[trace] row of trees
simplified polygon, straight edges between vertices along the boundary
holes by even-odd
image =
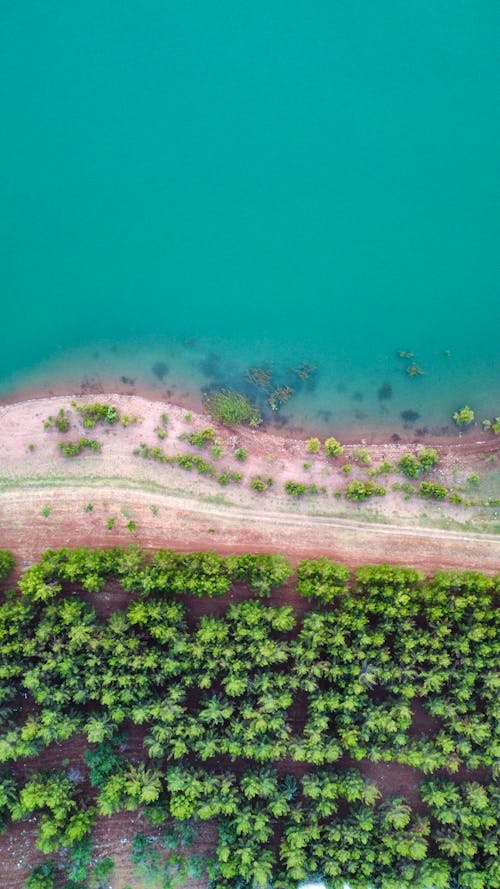
[[[9,788],[8,815],[15,820],[38,814],[37,847],[50,854],[62,847],[73,849],[72,860],[89,845],[86,838],[97,816],[139,807],[157,830],[166,825],[165,847],[185,846],[194,840],[196,824],[210,820],[218,824],[218,838],[213,858],[196,862],[199,875],[206,870],[208,887],[238,887],[245,889],[292,889],[305,880],[323,881],[331,889],[341,889],[346,883],[354,889],[496,889],[500,884],[498,837],[499,786],[469,781],[459,786],[447,779],[424,781],[421,786],[422,806],[415,812],[403,796],[382,800],[378,787],[352,768],[341,772],[323,770],[304,774],[299,783],[291,774],[280,777],[272,767],[247,768],[238,776],[232,771],[205,770],[185,765],[149,768],[127,761],[111,744],[100,744],[86,755],[94,794],[90,805],[84,803],[64,772],[38,773],[22,787]],[[149,857],[151,866],[155,865],[150,842],[137,836],[133,847],[132,858],[138,863]],[[182,863],[181,855],[168,858]]]
[[[442,573],[427,581],[415,570],[380,566],[358,569],[353,587],[348,589],[348,569],[323,559],[302,562],[297,569],[298,592],[321,603],[307,612],[299,629],[291,606],[271,607],[255,599],[229,605],[223,616],[204,616],[189,630],[185,604],[171,593],[222,595],[234,581],[246,581],[258,597],[287,577],[291,569],[282,557],[247,555],[222,559],[214,554],[157,553],[148,563],[140,550],[80,551],[73,562],[70,551],[48,552],[39,563],[26,571],[19,584],[25,596],[10,598],[0,609],[0,704],[3,708],[0,762],[33,755],[50,743],[83,730],[91,743],[113,737],[126,718],[147,726],[146,743],[150,755],[179,759],[189,753],[205,761],[219,753],[266,763],[286,757],[319,765],[336,761],[346,753],[353,758],[402,762],[430,772],[499,764],[498,697],[499,613],[495,606],[496,582],[474,573]],[[109,576],[118,576],[125,587],[139,592],[128,608],[100,621],[91,605],[72,591],[73,581],[92,591],[99,590]],[[425,730],[418,732],[412,719],[417,699],[432,719]],[[28,696],[36,705],[26,714],[23,702]]]

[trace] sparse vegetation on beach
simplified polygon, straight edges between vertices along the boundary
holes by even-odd
[[[45,429],[50,429],[55,427],[59,432],[64,433],[68,432],[70,428],[70,420],[68,412],[63,408],[60,409],[55,417],[49,416],[43,423]]]
[[[69,456],[71,457],[80,455],[84,450],[89,449],[93,451],[100,452],[102,448],[101,444],[97,440],[81,437],[78,441],[74,442],[62,441],[59,442],[59,448],[63,456]]]
[[[107,403],[97,402],[79,405],[73,400],[72,405],[82,418],[82,426],[89,429],[94,428],[99,424],[115,425],[120,419],[120,413],[118,409],[112,405]]]

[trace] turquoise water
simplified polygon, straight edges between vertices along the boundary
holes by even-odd
[[[237,385],[249,364],[274,362],[275,383],[284,382],[289,365],[304,358],[317,366],[314,391],[304,390],[283,409],[284,416],[344,424],[399,424],[401,410],[415,410],[421,423],[447,424],[450,412],[468,401],[483,416],[499,413],[496,383],[498,372],[498,230],[499,74],[494,53],[500,10],[497,1],[413,0],[286,2],[102,2],[8,1],[0,13],[3,36],[0,166],[2,178],[1,265],[3,335],[0,356],[1,391],[87,374],[134,377],[138,384],[179,385],[194,391],[218,381]],[[412,350],[426,375],[409,380],[397,349]],[[163,381],[151,369],[159,360],[170,368]],[[378,397],[384,382],[392,387],[389,398]]]

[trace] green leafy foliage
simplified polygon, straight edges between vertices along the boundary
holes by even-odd
[[[74,442],[62,441],[59,442],[59,449],[64,456],[78,456],[83,450],[88,449],[99,452],[102,448],[101,444],[97,440],[81,437],[78,441]]]
[[[387,490],[383,487],[377,486],[374,482],[368,481],[352,480],[347,486],[345,490],[345,496],[348,500],[355,501],[363,501],[375,495],[378,496],[384,496]]]
[[[79,405],[75,402],[71,402],[82,418],[82,425],[86,428],[91,429],[100,424],[115,425],[120,419],[120,413],[117,408],[107,403],[97,402]]]
[[[14,556],[10,551],[6,550],[0,549],[0,580],[7,576],[12,571],[15,566],[16,562]]]
[[[428,579],[415,570],[387,565],[363,566],[350,578],[347,568],[322,558],[302,561],[297,568],[297,592],[322,605],[308,610],[297,627],[293,608],[259,602],[291,578],[292,566],[279,555],[158,552],[148,556],[137,547],[49,551],[20,578],[20,595],[0,605],[0,761],[36,756],[43,748],[83,731],[89,744],[85,757],[93,792],[63,771],[33,772],[19,784],[8,772],[0,778],[0,823],[37,818],[37,846],[47,855],[62,849],[70,884],[99,888],[110,880],[111,859],[95,860],[90,835],[96,815],[138,810],[155,828],[155,837],[139,834],[131,848],[136,877],[155,886],[181,886],[204,871],[203,862],[189,851],[198,823],[215,819],[218,831],[213,858],[206,862],[207,878],[215,887],[297,887],[301,881],[318,878],[335,887],[347,883],[360,889],[465,889],[498,887],[498,789],[485,769],[497,774],[499,761],[498,702],[499,614],[496,604],[499,580],[471,572],[441,572]],[[363,759],[365,764],[404,763],[429,775],[420,788],[426,812],[418,815],[400,790],[392,799],[351,765]],[[135,594],[127,607],[101,619],[84,596],[98,594],[110,579]],[[177,595],[229,596],[195,621]],[[124,729],[128,725],[144,725],[146,756],[127,755]],[[30,876],[32,889],[53,885],[48,861]],[[425,731],[418,731],[412,718],[416,704],[431,718]],[[297,762],[300,781],[272,765],[286,759]],[[28,695],[30,707],[18,705]]]
[[[219,422],[229,425],[237,425],[241,424],[256,427],[261,424],[262,420],[259,410],[242,394],[232,389],[222,389],[214,392],[210,392],[205,398],[205,407],[214,419]]]

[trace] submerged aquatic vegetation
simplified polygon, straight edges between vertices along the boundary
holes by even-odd
[[[271,392],[268,398],[268,403],[272,410],[276,411],[291,398],[294,393],[293,388],[287,385],[278,387]]]

